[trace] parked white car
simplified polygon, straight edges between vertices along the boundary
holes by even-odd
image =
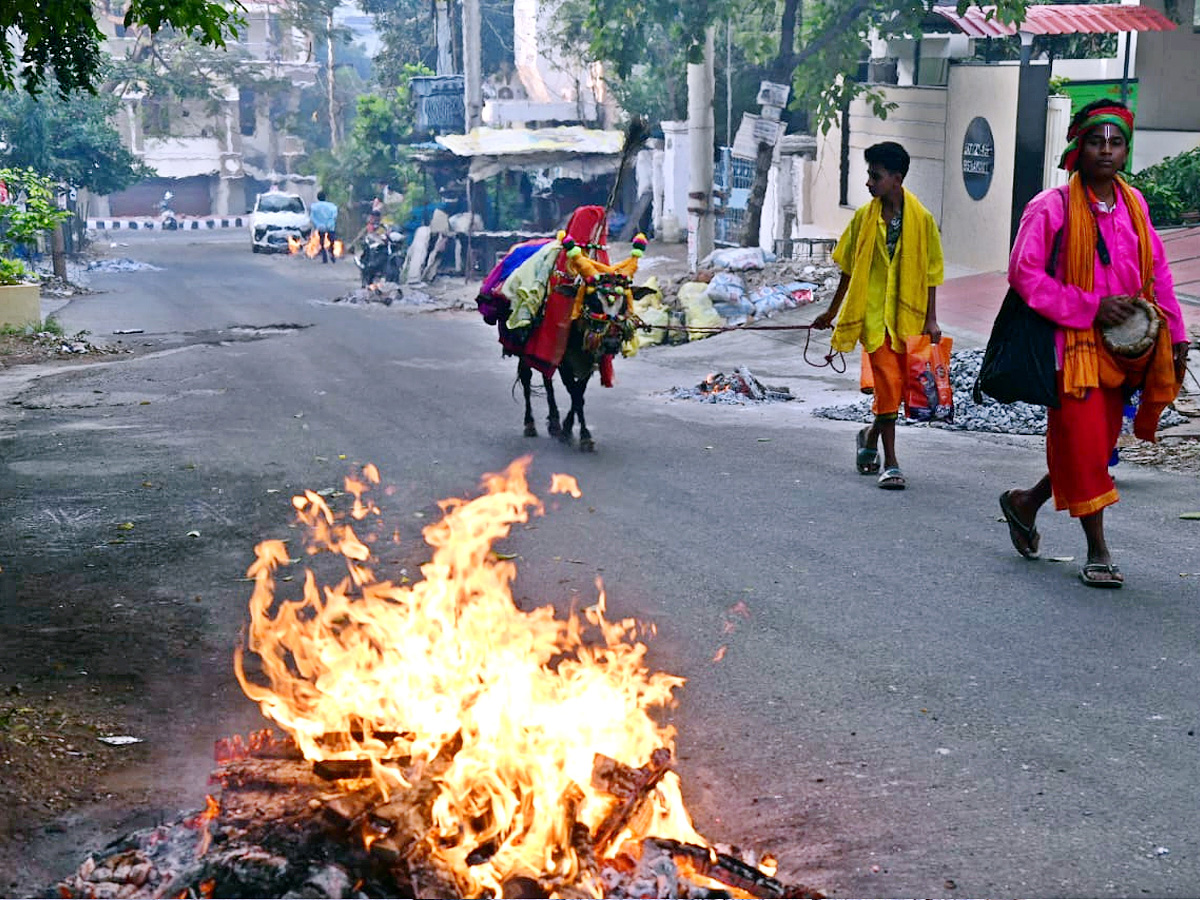
[[[253,252],[276,251],[288,252],[288,237],[303,242],[307,240],[312,230],[312,223],[307,206],[303,198],[297,194],[271,190],[257,195],[249,222]]]

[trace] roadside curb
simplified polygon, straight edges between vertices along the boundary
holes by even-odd
[[[149,217],[143,218],[90,218],[86,220],[86,226],[89,230],[104,231],[134,231],[138,230],[161,231],[165,230],[157,219]],[[248,225],[248,216],[233,216],[229,217],[178,218],[178,231],[191,231],[224,228],[240,228]]]

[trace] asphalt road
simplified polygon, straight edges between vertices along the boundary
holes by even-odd
[[[783,876],[844,897],[1186,897],[1200,893],[1200,709],[1196,686],[1200,651],[1200,524],[1178,516],[1200,507],[1197,478],[1122,465],[1116,472],[1124,500],[1109,515],[1110,542],[1129,582],[1123,591],[1087,590],[1074,577],[1084,550],[1081,530],[1063,514],[1042,514],[1043,555],[1076,560],[1027,562],[1013,553],[995,501],[1002,489],[1035,481],[1043,466],[1039,440],[903,428],[899,452],[911,487],[884,493],[852,469],[854,425],[811,417],[813,404],[850,396],[852,382],[804,366],[793,340],[737,334],[618,360],[616,388],[591,387],[586,410],[599,447],[595,455],[521,434],[521,409],[512,392],[514,369],[476,314],[328,303],[354,285],[354,268],[251,254],[241,234],[135,236],[110,252],[152,262],[163,270],[93,276],[98,293],[77,298],[54,313],[68,332],[89,329],[93,340],[142,342],[140,355],[92,366],[0,375],[0,687],[19,678],[27,690],[122,692],[128,725],[147,740],[109,785],[110,803],[78,811],[31,838],[28,854],[42,866],[68,865],[133,825],[202,804],[212,740],[262,724],[234,681],[231,663],[250,589],[241,579],[258,539],[289,536],[291,493],[337,487],[354,464],[374,462],[395,493],[379,500],[402,534],[398,567],[421,559],[420,531],[442,498],[477,494],[480,476],[532,452],[531,485],[543,491],[554,471],[576,476],[584,498],[555,500],[534,527],[516,530],[503,549],[519,555],[516,592],[524,603],[590,603],[601,574],[612,613],[655,622],[651,664],[688,678],[673,712],[684,791],[700,831],[712,839],[776,853]],[[751,409],[672,401],[660,392],[745,363],[764,381],[790,385],[801,400]]]

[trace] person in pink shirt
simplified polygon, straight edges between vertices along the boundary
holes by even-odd
[[[1103,99],[1083,107],[1072,119],[1061,167],[1073,173],[1068,186],[1041,192],[1025,208],[1009,263],[1009,283],[1033,309],[1056,324],[1059,407],[1048,409],[1046,448],[1048,471],[1031,489],[1005,491],[999,499],[1014,547],[1023,557],[1038,558],[1040,537],[1034,521],[1041,506],[1053,496],[1055,507],[1080,520],[1087,543],[1087,560],[1078,573],[1083,584],[1094,587],[1121,588],[1125,578],[1112,559],[1104,534],[1104,509],[1119,499],[1107,465],[1120,433],[1125,402],[1136,389],[1143,395],[1134,426],[1137,436],[1153,442],[1160,412],[1177,394],[1187,365],[1188,338],[1162,243],[1151,223],[1145,199],[1120,176],[1129,161],[1134,115],[1121,103]],[[1124,363],[1104,347],[1097,329],[1125,321],[1133,312],[1134,297],[1142,297],[1156,306],[1163,321],[1158,340],[1147,358],[1134,365]],[[1046,271],[1056,243],[1061,249],[1053,276]]]

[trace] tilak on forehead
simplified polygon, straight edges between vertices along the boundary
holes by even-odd
[[[1076,170],[1082,140],[1089,132],[1100,126],[1109,125],[1118,129],[1125,138],[1127,146],[1132,150],[1134,114],[1127,108],[1114,107],[1098,107],[1085,119],[1070,128],[1067,135],[1068,143],[1060,160],[1059,167],[1067,171]],[[1131,151],[1126,160],[1126,168],[1132,159]]]

